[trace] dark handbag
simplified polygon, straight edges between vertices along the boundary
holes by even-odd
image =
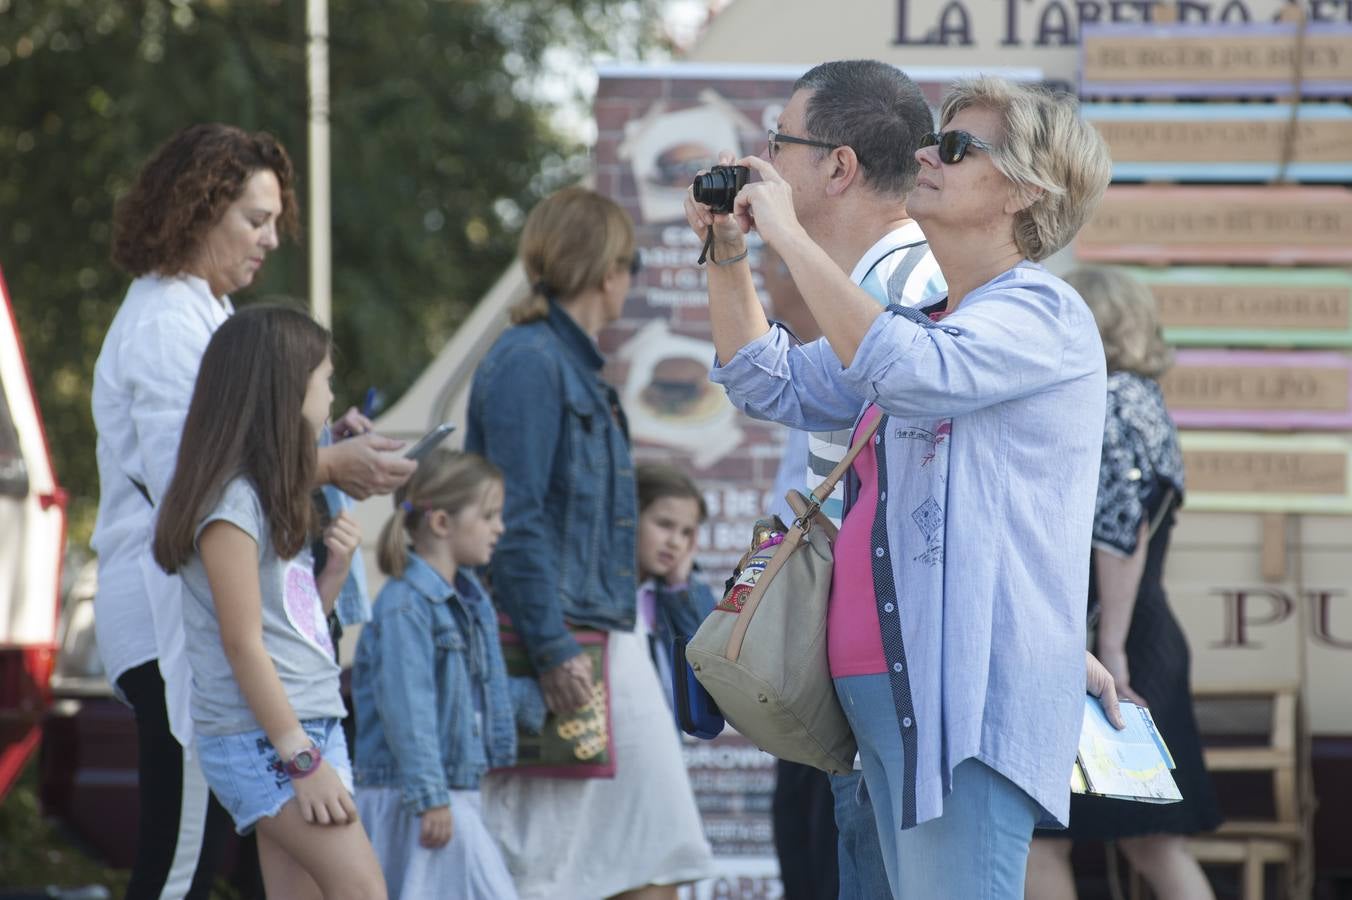
[[[549,712],[539,734],[517,727],[517,758],[514,765],[496,771],[525,775],[562,778],[611,778],[615,775],[616,761],[611,715],[608,662],[608,633],[599,630],[569,626],[571,634],[591,659],[594,678],[592,700],[579,709],[562,717]],[[526,646],[505,615],[499,615],[499,632],[504,662],[509,676],[536,677]]]
[[[711,739],[719,735],[725,727],[725,721],[714,699],[696,678],[685,656],[686,638],[678,634],[674,641],[673,664],[671,668],[675,709],[678,725],[684,733],[703,739]]]

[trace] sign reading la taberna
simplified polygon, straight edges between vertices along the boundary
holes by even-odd
[[[1228,25],[1272,23],[1292,4],[1284,0],[1179,0],[1163,3],[1146,0],[892,0],[836,0],[828,17],[815,4],[786,4],[779,0],[737,0],[716,18],[686,58],[690,61],[756,63],[815,63],[823,60],[874,57],[904,68],[942,66],[982,68],[1038,67],[1047,79],[1072,85],[1078,78],[1080,30],[1083,25],[1116,23],[1148,26],[1166,19],[1187,25]],[[1352,0],[1298,0],[1310,23],[1352,23]]]
[[[1086,24],[1150,24],[1161,18],[1161,10],[1167,10],[1167,21],[1182,24],[1243,24],[1278,20],[1284,6],[1297,5],[1285,0],[1184,0],[1172,3],[1155,0],[1077,0],[1001,0],[998,6],[1002,15],[992,16],[992,8],[997,5],[986,0],[949,0],[941,3],[922,0],[896,0],[896,25],[894,43],[900,46],[973,46],[990,35],[994,25],[1000,47],[1052,47],[1078,44],[1079,27]],[[1352,6],[1343,0],[1316,0],[1307,4],[1309,19],[1314,22],[1352,22]]]

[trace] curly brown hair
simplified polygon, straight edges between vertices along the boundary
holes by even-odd
[[[192,125],[175,133],[146,162],[130,192],[117,203],[114,215],[112,262],[135,277],[147,274],[177,275],[185,269],[209,229],[219,221],[229,206],[242,195],[248,177],[261,170],[270,169],[276,175],[281,189],[282,211],[277,223],[279,232],[293,238],[299,233],[297,203],[293,187],[294,170],[287,152],[272,135],[260,131],[251,134],[233,126],[216,123]]]

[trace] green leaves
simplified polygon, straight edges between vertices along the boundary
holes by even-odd
[[[584,148],[553,130],[536,86],[549,48],[564,46],[573,54],[618,54],[632,59],[646,44],[657,0],[494,0],[330,0],[334,331],[341,352],[336,382],[339,404],[359,402],[368,385],[378,385],[391,403],[409,385],[512,258],[522,213],[546,192],[580,177],[587,167]],[[197,121],[221,121],[277,134],[293,156],[303,212],[306,207],[305,0],[0,0],[0,264],[11,292],[61,479],[75,499],[75,539],[86,538],[98,492],[88,384],[103,335],[130,280],[108,263],[112,207],[154,148],[177,129]],[[253,289],[232,299],[241,305],[265,299],[309,302],[304,237],[270,257]]]

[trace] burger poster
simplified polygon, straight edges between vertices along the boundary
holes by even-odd
[[[743,148],[742,135],[757,132],[757,124],[742,117],[737,108],[712,89],[701,91],[697,106],[666,112],[664,104],[653,104],[642,118],[626,122],[624,130],[625,138],[619,149],[620,159],[630,163],[644,222],[684,221],[683,198],[695,175],[717,162],[719,150],[728,150],[737,156],[756,150]]]
[[[765,153],[766,141],[805,66],[675,63],[658,66],[620,64],[600,66],[594,111],[597,128],[594,162],[596,188],[625,207],[636,223],[642,264],[621,318],[601,335],[601,346],[608,360],[606,378],[619,390],[628,416],[638,461],[664,461],[684,469],[703,489],[710,515],[701,535],[699,559],[708,582],[719,586],[747,548],[753,523],[768,510],[786,433],[782,426],[750,419],[731,407],[722,389],[707,378],[715,357],[707,308],[706,271],[696,264],[703,240],[685,223],[683,197],[696,174],[716,163],[722,151],[737,156]],[[773,307],[775,293],[795,290],[789,280],[776,277],[757,234],[748,235],[753,278],[763,303]],[[935,72],[915,75],[925,96],[935,104],[949,85]]]
[[[680,467],[702,487],[711,515],[701,534],[699,558],[705,580],[717,592],[749,541],[754,520],[766,510],[783,443],[782,427],[749,419],[732,407],[721,388],[708,380],[715,354],[708,318],[705,273],[696,263],[702,243],[685,222],[683,196],[697,173],[715,163],[721,150],[738,156],[764,151],[766,130],[773,126],[799,72],[756,78],[717,77],[699,69],[601,68],[595,111],[598,127],[595,164],[598,189],[622,204],[636,222],[642,267],[620,320],[600,336],[607,361],[606,379],[621,393],[638,461],[661,461]],[[686,738],[685,758],[706,830],[718,861],[718,877],[683,890],[683,897],[699,900],[748,900],[781,896],[770,815],[774,781],[774,759],[730,729],[712,742]],[[762,294],[760,241],[751,235],[751,261]]]
[[[708,318],[705,273],[696,263],[702,243],[686,224],[683,205],[686,190],[697,173],[715,163],[721,150],[738,156],[764,152],[766,138],[801,71],[776,71],[756,77],[720,77],[711,67],[674,65],[663,67],[610,66],[601,68],[595,110],[598,132],[594,163],[598,190],[621,203],[636,221],[642,265],[621,319],[600,337],[608,362],[606,377],[622,396],[638,460],[668,462],[687,472],[704,491],[711,515],[701,535],[699,559],[707,582],[718,587],[746,548],[755,519],[765,512],[785,437],[781,426],[750,420],[732,407],[721,388],[708,380],[715,355]],[[753,276],[761,290],[759,238],[751,235]]]

